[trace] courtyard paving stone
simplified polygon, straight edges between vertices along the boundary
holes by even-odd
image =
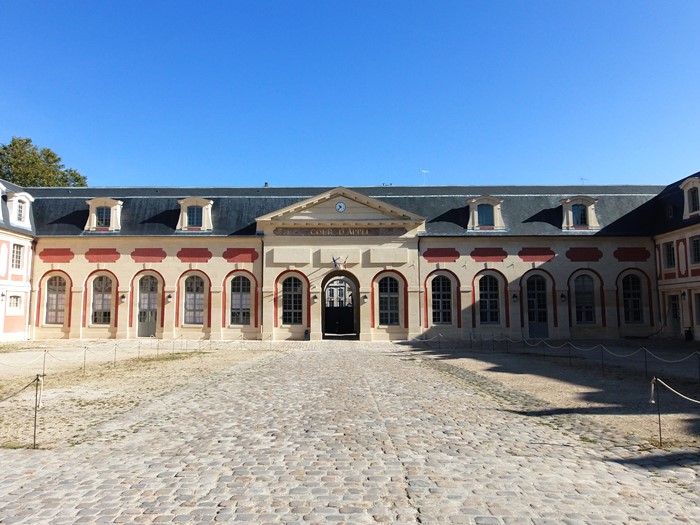
[[[281,345],[281,350],[262,360],[240,364],[144,404],[99,427],[89,441],[52,450],[0,450],[0,523],[46,524],[75,523],[423,523],[447,524],[642,523],[700,523],[700,494],[691,489],[698,484],[696,464],[677,467],[678,480],[673,483],[657,472],[652,456],[648,467],[638,461],[646,452],[634,446],[583,441],[577,431],[547,425],[508,409],[521,401],[506,392],[497,392],[419,359],[406,359],[406,352],[386,343],[326,342]]]

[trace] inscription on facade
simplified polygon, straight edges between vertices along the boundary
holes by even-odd
[[[329,236],[333,237],[348,236],[399,236],[406,233],[406,228],[400,228],[364,227],[322,227],[300,228],[287,228],[279,227],[274,229],[273,234],[281,236]]]

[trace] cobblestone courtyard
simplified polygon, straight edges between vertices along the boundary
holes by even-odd
[[[241,364],[157,398],[104,424],[85,443],[48,450],[0,450],[0,523],[64,524],[87,523],[421,523],[522,524],[570,523],[700,523],[700,500],[697,473],[693,468],[675,468],[673,478],[661,474],[634,449],[588,442],[575,432],[552,428],[535,419],[516,414],[492,395],[388,345],[326,342],[294,346]]]

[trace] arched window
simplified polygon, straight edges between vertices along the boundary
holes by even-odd
[[[499,284],[497,279],[489,274],[480,279],[479,284],[479,292],[480,320],[481,324],[498,324],[500,321],[499,312],[500,314],[499,297]]]
[[[450,279],[442,275],[435,277],[432,281],[432,318],[433,324],[452,324],[452,288]]]
[[[494,209],[493,205],[484,203],[477,206],[478,222],[479,226],[494,226]]]
[[[60,276],[53,276],[47,280],[46,294],[45,319],[46,324],[63,324],[65,317],[66,282],[64,278]]]
[[[399,325],[399,284],[396,278],[390,277],[384,277],[378,282],[379,302],[379,325]]]
[[[231,282],[231,304],[230,323],[234,325],[249,325],[251,317],[250,315],[251,295],[251,284],[248,278],[241,276],[235,276]]]
[[[288,325],[298,325],[302,324],[303,314],[303,288],[301,280],[295,277],[289,277],[283,282],[282,289],[282,323]]]
[[[636,324],[643,323],[642,288],[641,280],[638,275],[631,274],[624,277],[622,281],[624,319],[626,324]]]
[[[595,315],[595,300],[594,283],[593,278],[587,275],[580,275],[574,279],[574,289],[576,308],[576,322],[579,324],[593,324],[596,322]]]
[[[189,276],[185,282],[184,320],[184,324],[204,324],[204,281],[202,277],[198,276]]]
[[[112,297],[112,279],[103,275],[95,278],[93,282],[92,311],[92,324],[104,324],[109,325],[111,321]]]

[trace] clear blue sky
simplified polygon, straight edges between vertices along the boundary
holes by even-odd
[[[357,185],[488,184],[667,184],[700,170],[700,1],[630,0],[427,1],[400,0],[156,1],[0,1],[0,144],[14,136],[31,137],[37,145],[53,148],[67,165],[87,176],[90,186],[248,186]]]

